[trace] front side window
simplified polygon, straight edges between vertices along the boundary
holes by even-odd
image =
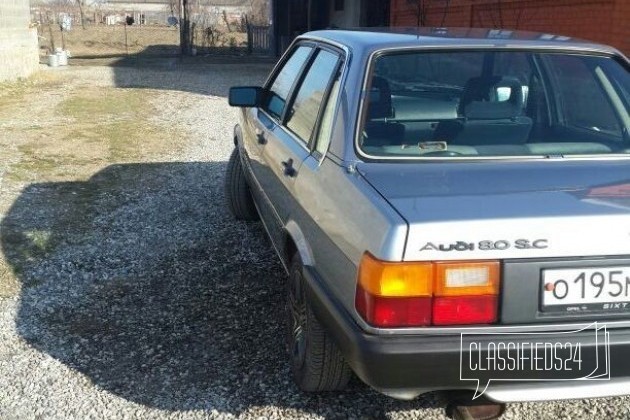
[[[276,118],[280,119],[282,115],[292,87],[298,77],[301,70],[305,64],[313,48],[306,46],[299,46],[292,54],[277,74],[268,92],[263,108],[271,115]]]
[[[630,73],[621,63],[610,57],[531,51],[486,51],[451,52],[408,51],[379,55],[373,61],[367,91],[364,95],[363,114],[358,146],[364,154],[373,157],[436,157],[455,158],[459,157],[558,156],[630,153],[630,126],[627,93],[630,89]]]
[[[301,84],[298,89],[297,94],[289,112],[286,123],[287,127],[299,138],[306,143],[308,143],[315,128],[320,108],[337,67],[338,59],[338,55],[325,50],[320,50],[312,63]]]

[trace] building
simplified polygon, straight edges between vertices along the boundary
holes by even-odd
[[[31,27],[30,22],[30,7],[29,0],[2,0],[0,3],[0,62],[2,62],[2,66],[0,66],[0,81],[14,80],[20,77],[27,77],[38,68],[39,63],[37,33],[36,29]]]
[[[165,0],[108,0],[100,6],[101,10],[105,14],[103,23],[110,24],[117,24],[125,21],[125,16],[131,16],[137,24],[159,24],[166,25],[169,16],[178,16],[178,11],[175,6],[179,4],[179,0],[175,1]]]
[[[391,26],[432,26],[477,27],[518,29],[557,34],[586,39],[615,46],[626,54],[630,54],[630,0],[419,0],[391,0]]]
[[[298,34],[308,31],[329,28],[342,28],[388,26],[390,21],[390,12],[389,8],[390,0],[275,0],[273,8],[276,41],[279,52],[283,51]]]
[[[135,23],[146,24],[167,24],[167,19],[172,16],[179,16],[179,11],[181,0],[108,0],[100,6],[102,10],[108,11],[113,17],[115,13],[134,17]],[[186,0],[187,9],[190,16],[203,16],[208,24],[221,24],[223,21],[224,11],[229,22],[241,19],[241,17],[251,12],[251,4],[250,0]]]

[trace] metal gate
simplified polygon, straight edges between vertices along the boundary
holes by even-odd
[[[257,54],[270,55],[274,53],[273,38],[273,31],[271,26],[260,26],[248,25],[248,42],[249,52],[253,54]]]

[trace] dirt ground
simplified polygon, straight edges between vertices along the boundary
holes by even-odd
[[[57,182],[86,179],[99,170],[114,162],[148,161],[161,155],[166,151],[180,148],[187,138],[174,134],[176,127],[159,123],[153,118],[156,111],[154,104],[160,101],[160,93],[155,91],[111,86],[95,86],[89,78],[81,77],[81,72],[67,71],[52,72],[48,71],[39,73],[29,80],[1,86],[0,93],[0,148],[2,155],[0,162],[0,215],[6,213],[16,193],[29,184],[40,182]],[[10,296],[18,291],[17,281],[8,268],[4,259],[0,259],[0,296]],[[158,137],[163,140],[158,142],[145,140]]]
[[[346,391],[320,394],[302,393],[292,382],[285,346],[285,275],[260,223],[236,221],[225,209],[223,188],[226,163],[233,149],[232,132],[239,111],[227,106],[226,95],[232,85],[260,85],[268,73],[272,63],[194,64],[165,59],[144,67],[73,66],[44,71],[24,82],[0,85],[0,419],[8,419],[281,419],[444,419],[444,398],[434,392],[409,402],[397,401],[377,393],[354,378]],[[629,397],[559,402],[511,404],[504,419],[628,418]]]

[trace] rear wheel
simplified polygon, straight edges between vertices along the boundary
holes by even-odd
[[[228,207],[233,216],[237,219],[242,220],[258,220],[258,214],[254,204],[250,189],[247,183],[242,166],[238,149],[235,148],[230,157],[228,162],[225,180],[225,195]]]
[[[304,287],[303,268],[300,257],[297,253],[292,260],[287,290],[287,309],[288,349],[291,361],[292,374],[297,385],[304,391],[314,392],[342,390],[346,387],[351,375],[351,371],[334,342],[316,318],[309,303],[306,298]]]

